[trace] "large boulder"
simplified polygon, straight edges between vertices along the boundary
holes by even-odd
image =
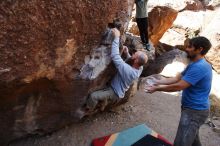
[[[137,37],[137,36],[130,33],[126,33],[125,37],[126,35],[125,45],[128,46],[130,54],[132,54],[137,51],[143,51],[148,56],[148,60],[147,64],[152,61],[154,61],[155,57],[155,48],[153,47],[151,42],[150,41],[151,50],[149,51],[144,50],[143,47],[143,43],[142,45],[140,37]]]
[[[177,75],[176,74],[181,72],[186,66],[189,62],[189,61],[186,56],[187,56],[185,52],[178,49],[173,49],[173,50],[163,53],[162,55],[158,57],[150,64],[145,68],[144,67],[143,76],[148,76],[153,74],[157,74],[161,73],[165,76],[170,77]]]
[[[75,120],[71,115],[85,100],[88,94],[93,91],[103,87],[113,74],[112,68],[108,61],[103,64],[102,69],[95,68],[95,74],[82,78],[81,74],[82,68],[85,64],[86,56],[94,54],[98,50],[106,51],[109,45],[101,46],[100,41],[101,35],[104,31],[108,23],[112,22],[115,17],[119,18],[122,24],[122,32],[127,26],[133,4],[133,0],[123,1],[109,0],[111,1],[80,1],[76,0],[68,1],[63,0],[59,1],[37,1],[33,0],[25,1],[12,1],[4,0],[0,2],[0,29],[0,91],[0,131],[2,131],[0,135],[0,145],[4,145],[11,140],[33,134],[44,134],[60,128]],[[101,61],[102,58],[95,58]]]
[[[178,12],[175,10],[168,7],[164,7],[158,6],[156,8],[155,6],[149,14],[149,38],[154,45],[158,44],[159,41],[163,35],[172,25],[177,16]]]

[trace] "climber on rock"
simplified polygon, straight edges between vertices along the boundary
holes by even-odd
[[[143,69],[143,65],[148,61],[148,57],[147,56],[144,52],[139,51],[135,52],[131,57],[129,54],[128,48],[124,46],[123,48],[123,52],[127,55],[127,63],[122,59],[119,50],[119,41],[120,33],[118,29],[114,28],[113,27],[112,32],[114,36],[114,40],[112,44],[111,51],[111,58],[117,70],[116,74],[113,78],[110,86],[104,89],[96,91],[90,94],[85,104],[85,105],[84,109],[81,109],[77,111],[81,118],[82,117],[96,110],[99,103],[103,104],[102,105],[100,110],[104,110],[107,105],[116,103],[123,99],[125,95],[125,93],[133,82],[138,79],[141,74]]]

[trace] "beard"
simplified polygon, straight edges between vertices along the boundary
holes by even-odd
[[[130,58],[126,60],[126,63],[130,65],[131,67],[134,63],[134,58],[133,60],[131,56]]]
[[[195,57],[196,59],[196,57],[195,53],[194,55],[190,55],[187,51],[186,54],[187,52],[187,58],[190,58],[188,59],[193,60]]]

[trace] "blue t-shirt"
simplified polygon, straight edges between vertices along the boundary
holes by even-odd
[[[183,90],[182,97],[182,106],[184,107],[193,109],[198,110],[204,110],[209,109],[210,104],[209,101],[209,96],[211,88],[212,78],[212,68],[210,64],[203,58],[195,62],[190,63],[187,67],[182,73],[182,79],[190,84],[191,84],[191,86]]]

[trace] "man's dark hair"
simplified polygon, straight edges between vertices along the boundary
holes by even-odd
[[[210,41],[206,38],[202,36],[198,36],[200,37],[196,37],[189,40],[189,46],[193,47],[192,46],[196,49],[196,50],[202,48],[204,49],[201,51],[201,55],[204,55],[208,52],[212,45],[211,45]]]

